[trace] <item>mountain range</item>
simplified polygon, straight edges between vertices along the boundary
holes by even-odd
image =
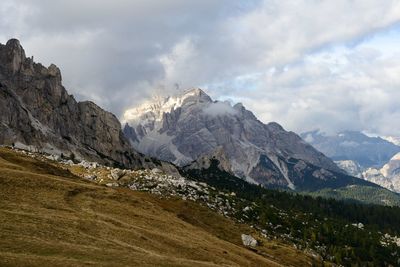
[[[305,132],[300,135],[303,139],[320,151],[335,161],[351,160],[355,162],[363,168],[376,167],[381,167],[385,164],[396,154],[400,152],[400,146],[395,145],[395,144],[380,137],[371,137],[361,132],[353,131],[345,131],[330,135],[317,130],[315,131]]]
[[[125,123],[124,132],[135,149],[144,154],[182,166],[189,165],[193,168],[206,168],[210,159],[218,159],[220,168],[251,183],[261,184],[268,187],[274,187],[296,189],[313,189],[327,187],[336,187],[366,182],[346,175],[331,159],[315,149],[296,134],[285,130],[277,123],[273,122],[266,124],[257,119],[255,115],[239,103],[233,106],[227,102],[215,101],[201,89],[194,88],[175,96],[163,98],[158,97],[138,107],[127,111],[124,116]]]
[[[393,137],[371,137],[361,132],[349,131],[341,132],[335,135],[329,135],[316,131],[312,131],[301,134],[303,138],[326,155],[334,159],[336,164],[350,175],[372,182],[396,192],[400,192],[400,147],[396,142],[397,138]]]

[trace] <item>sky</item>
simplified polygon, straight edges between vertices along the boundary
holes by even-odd
[[[64,86],[79,100],[91,100],[123,119],[123,112],[156,95],[173,95],[186,88],[201,87],[215,99],[241,102],[263,122],[277,121],[288,130],[299,132],[318,129],[330,133],[346,130],[358,130],[381,135],[400,135],[400,0],[263,0],[232,1],[228,0],[112,0],[67,0],[1,0],[0,5],[0,44],[11,38],[19,38],[28,56],[33,55],[35,60],[45,65],[56,64],[62,71]]]

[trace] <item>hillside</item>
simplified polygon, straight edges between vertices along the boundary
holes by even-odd
[[[66,256],[57,249],[62,236],[67,236],[68,247],[73,248],[77,244],[89,245],[80,239],[84,236],[100,242],[96,249],[107,255],[122,257],[104,249],[104,244],[111,241],[149,251],[146,240],[162,243],[162,247],[151,247],[151,252],[162,256],[182,259],[178,251],[185,250],[185,260],[198,260],[198,254],[187,248],[207,249],[208,258],[236,262],[242,259],[229,252],[231,247],[220,240],[242,247],[241,234],[250,234],[258,240],[259,245],[250,249],[259,256],[290,266],[321,265],[321,261],[332,262],[345,266],[361,265],[386,266],[395,266],[399,259],[400,251],[399,208],[361,204],[307,196],[267,189],[248,183],[217,168],[218,162],[212,161],[209,169],[180,169],[184,177],[168,175],[159,169],[131,170],[112,168],[92,162],[82,162],[60,159],[48,154],[32,153],[21,150],[1,149],[2,164],[2,195],[9,196],[2,204],[6,206],[4,220],[4,243],[0,247],[18,249],[22,244],[14,240],[24,240],[20,233],[30,233],[43,249],[59,256],[75,258],[83,253],[77,248]],[[21,205],[23,213],[31,217],[36,214],[34,220],[40,223],[26,224],[18,217],[12,219],[8,214],[19,214]],[[230,257],[219,256],[214,244],[224,247]],[[145,264],[158,266],[152,260],[142,255]],[[94,255],[84,252],[84,259],[93,260]],[[37,233],[53,237],[48,240],[40,236],[37,240]],[[130,255],[128,248],[123,247],[124,255]],[[238,266],[257,265],[252,261]],[[209,233],[202,240],[201,230]],[[45,222],[42,217],[51,218],[55,220]],[[95,265],[110,265],[107,261]],[[139,256],[135,255],[136,263]]]
[[[246,182],[218,169],[218,161],[213,160],[208,168],[201,169],[183,169],[182,173],[191,179],[209,184],[218,190],[235,193],[235,197],[245,203],[244,208],[235,214],[236,218],[253,225],[265,232],[292,242],[299,248],[311,248],[318,252],[323,258],[344,266],[395,266],[399,263],[400,247],[399,229],[400,221],[400,208],[368,204],[362,204],[354,200],[357,196],[352,195],[347,198],[353,201],[340,201],[330,198],[312,197],[285,191],[269,190]],[[386,190],[390,197],[398,203],[398,195]],[[367,187],[360,187],[371,194],[373,188]]]
[[[193,202],[180,200],[175,198],[163,199],[148,193],[137,192],[123,188],[110,188],[92,183],[75,176],[69,171],[45,161],[40,161],[9,149],[0,148],[0,266],[198,266],[311,266],[312,258],[288,245],[277,241],[266,240],[249,227],[232,221]],[[241,245],[240,234],[245,233],[254,235],[262,244],[254,250],[249,250]]]

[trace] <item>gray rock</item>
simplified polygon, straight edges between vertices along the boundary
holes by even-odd
[[[163,171],[157,168],[153,168],[152,171],[153,174],[161,174],[162,172]]]
[[[119,187],[119,184],[114,182],[112,183],[110,183],[104,184],[108,187]]]
[[[258,244],[257,240],[250,235],[242,234],[241,236],[242,242],[244,246],[249,247],[255,248]]]
[[[95,175],[86,175],[84,178],[88,180],[92,180],[90,181],[96,180],[97,176]]]
[[[84,160],[83,160],[78,164],[81,166],[87,169],[93,169],[98,167],[98,163],[94,162],[88,162]]]
[[[355,177],[362,178],[362,173],[363,171],[360,165],[356,162],[352,160],[342,160],[338,161],[335,161],[335,162],[341,169],[345,171],[350,175],[354,176]]]
[[[66,90],[62,84],[62,77],[59,68],[53,64],[47,68],[39,63],[35,63],[32,58],[27,58],[23,49],[18,40],[10,39],[6,45],[0,44],[0,144],[19,144],[52,154],[63,154],[67,156],[73,155],[77,159],[82,159],[98,162],[105,165],[116,165],[130,168],[155,167],[156,165],[152,159],[146,159],[134,150],[122,133],[120,122],[113,114],[102,109],[91,101],[77,102]]]
[[[60,161],[61,159],[62,158],[58,155],[50,155],[45,157],[47,158],[47,159],[55,161]]]
[[[110,174],[112,178],[112,179],[117,180],[118,180],[124,176],[125,175],[125,171],[117,168],[118,169],[112,169]]]

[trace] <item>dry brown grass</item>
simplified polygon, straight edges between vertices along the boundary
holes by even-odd
[[[251,228],[238,224],[194,203],[175,199],[164,200],[145,193],[136,192],[121,188],[109,188],[85,181],[73,175],[68,171],[14,152],[8,149],[0,148],[0,266],[283,266],[305,266],[310,264],[310,258],[290,247],[276,242],[264,241],[257,251],[248,250],[241,245],[240,234],[253,232]]]

